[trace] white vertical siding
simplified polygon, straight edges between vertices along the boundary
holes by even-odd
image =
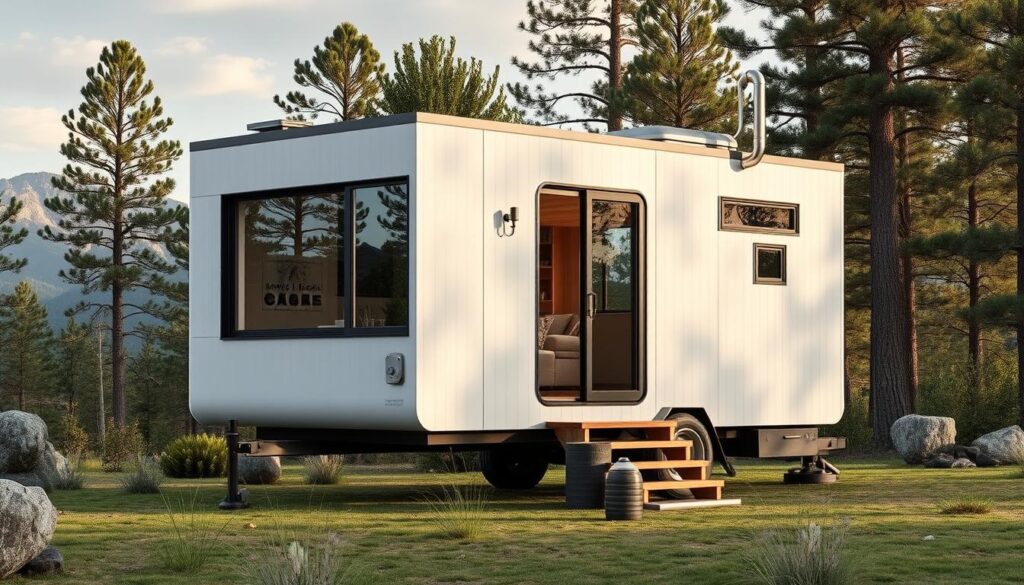
[[[484,293],[483,288],[483,188],[482,131],[446,126],[419,124],[417,128],[417,182],[418,203],[416,248],[417,252],[417,387],[421,390],[417,402],[419,422],[428,430],[479,430],[483,428]]]
[[[652,348],[657,354],[657,368],[654,372],[661,405],[678,407],[697,406],[705,408],[713,421],[719,421],[718,362],[718,298],[717,221],[718,166],[724,164],[721,159],[663,152],[657,154],[657,206],[650,212],[658,217],[661,228],[649,254],[653,272],[657,273],[658,312],[651,320],[657,330]]]
[[[649,419],[656,413],[655,352],[648,351],[648,395],[641,404],[629,406],[543,406],[535,396],[536,342],[536,260],[537,190],[543,183],[560,183],[640,192],[647,200],[648,222],[648,242],[656,241],[659,219],[656,213],[655,155],[653,151],[488,131],[484,135],[484,206],[481,217],[483,223],[485,340],[484,373],[484,427],[488,429],[509,429],[535,427],[554,420]],[[495,232],[494,215],[516,205],[520,210],[520,223],[513,238],[499,238]],[[651,344],[657,308],[656,271],[650,269],[648,305],[648,348]]]
[[[191,256],[190,406],[194,415],[203,423],[215,423],[238,418],[243,424],[370,429],[418,429],[416,414],[416,280],[417,194],[415,176],[415,127],[409,125],[283,140],[194,152],[191,156],[192,229]],[[410,284],[410,337],[220,340],[221,195],[291,187],[350,182],[403,176],[410,176]],[[405,354],[407,373],[404,385],[394,387],[385,383],[384,359],[391,351]]]

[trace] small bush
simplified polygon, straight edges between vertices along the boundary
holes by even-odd
[[[106,426],[102,463],[104,472],[119,472],[124,471],[125,467],[131,463],[137,454],[145,451],[145,443],[136,423],[122,426],[116,424],[110,419]]]
[[[162,566],[168,570],[180,573],[194,573],[206,564],[215,551],[227,522],[215,524],[202,512],[197,504],[197,490],[188,501],[183,496],[173,502],[165,498],[164,502],[169,523],[167,539],[159,543],[156,549],[156,554]]]
[[[343,470],[344,457],[341,455],[319,455],[304,458],[305,476],[307,483],[314,485],[331,485],[339,483]]]
[[[164,474],[169,477],[180,478],[199,478],[220,477],[225,474],[228,454],[226,441],[222,437],[205,434],[181,436],[171,442],[160,456],[160,464]]]
[[[990,513],[993,507],[993,502],[991,499],[969,495],[959,495],[939,501],[937,505],[941,513],[953,515],[977,515]]]
[[[461,485],[451,483],[442,485],[439,491],[426,497],[430,508],[430,518],[445,537],[456,539],[475,540],[483,535],[487,524],[484,514],[487,508],[490,492],[487,487],[479,484]]]
[[[64,454],[71,459],[79,460],[88,454],[91,440],[89,434],[74,415],[66,414],[63,421],[64,435],[62,445]]]
[[[136,461],[129,470],[127,474],[121,478],[120,482],[123,490],[127,493],[132,494],[152,494],[160,492],[159,486],[162,480],[157,466],[148,458],[138,454]]]
[[[845,523],[825,528],[812,523],[794,533],[775,529],[767,532],[747,556],[749,575],[754,582],[769,585],[842,585],[852,582],[845,550],[848,527]]]
[[[57,467],[51,480],[54,489],[59,490],[80,490],[84,485],[84,475],[81,471],[80,460],[76,458],[69,458],[65,460],[64,464]]]
[[[254,585],[338,585],[352,581],[345,568],[340,550],[340,539],[334,534],[329,534],[321,543],[308,538],[279,538],[269,544],[269,552],[249,559],[243,566],[248,582]]]

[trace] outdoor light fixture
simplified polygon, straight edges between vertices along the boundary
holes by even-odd
[[[502,224],[499,231],[499,237],[510,237],[514,234],[516,227],[516,223],[519,219],[518,208],[514,206],[510,208],[509,212],[502,215]],[[511,228],[510,230],[505,227],[510,224]]]

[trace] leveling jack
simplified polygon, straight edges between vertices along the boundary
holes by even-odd
[[[802,457],[802,466],[792,468],[784,474],[784,484],[830,484],[837,481],[840,471],[823,457],[819,455]]]

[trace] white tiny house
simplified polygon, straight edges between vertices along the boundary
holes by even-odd
[[[236,421],[261,428],[263,442],[349,440],[383,449],[389,437],[426,437],[411,445],[486,444],[510,440],[494,434],[546,429],[551,421],[642,421],[693,411],[723,439],[741,440],[743,429],[810,427],[838,422],[843,410],[843,170],[840,164],[767,156],[741,162],[733,141],[717,148],[721,136],[694,132],[679,138],[641,129],[619,135],[601,135],[419,113],[304,127],[272,124],[273,130],[191,144],[191,290],[190,405],[195,418],[204,423]],[[448,433],[447,443],[428,439]]]

